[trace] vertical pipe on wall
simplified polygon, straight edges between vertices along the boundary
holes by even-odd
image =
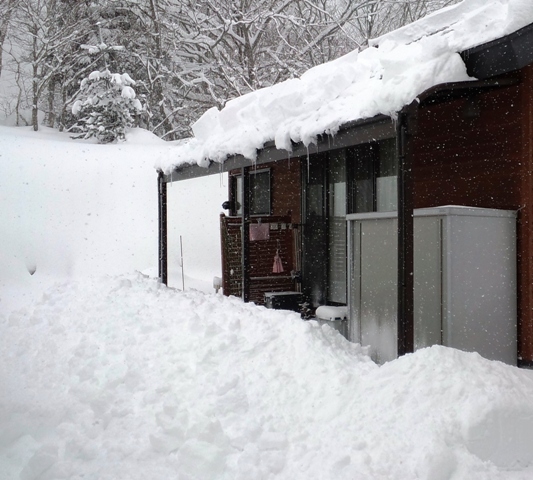
[[[165,180],[165,177],[162,171],[158,171],[158,208],[159,216],[158,214],[159,222],[159,250],[158,273],[160,282],[168,286],[168,268],[167,259],[168,255],[167,248],[167,184]]]
[[[249,168],[244,166],[241,170],[242,180],[242,195],[241,202],[242,206],[241,211],[242,226],[241,239],[241,247],[242,287],[242,300],[248,303],[250,294],[249,263],[249,234],[250,212],[250,187]]]
[[[399,113],[397,123],[397,152],[399,168],[398,173],[398,326],[398,355],[400,356],[414,351],[414,268],[413,247],[414,225],[412,181],[412,164],[408,149],[408,112],[412,106],[408,106]]]

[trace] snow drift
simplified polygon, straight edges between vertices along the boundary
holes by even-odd
[[[370,361],[359,346],[350,343],[329,327],[302,320],[294,313],[269,310],[236,299],[190,291],[178,292],[140,274],[58,284],[32,306],[0,318],[0,376],[3,385],[0,395],[0,479],[171,479],[399,479],[469,479],[530,478],[533,473],[533,378],[526,372],[472,354],[435,346],[378,367]]]
[[[75,141],[66,134],[44,127],[37,133],[27,127],[0,127],[0,236],[2,243],[0,250],[0,313],[6,314],[11,310],[28,304],[56,281],[96,275],[115,274],[137,270],[157,275],[158,242],[157,175],[153,168],[154,159],[167,155],[174,146],[145,130],[135,129],[129,132],[125,143],[104,146],[95,144],[94,140]],[[212,292],[212,277],[220,274],[220,249],[218,218],[221,203],[227,196],[227,187],[221,185],[217,176],[205,179],[187,181],[169,188],[169,205],[170,233],[175,236],[183,235],[187,274],[197,279]],[[171,258],[169,267],[176,271],[177,259]],[[197,205],[194,210],[186,207],[191,204]]]

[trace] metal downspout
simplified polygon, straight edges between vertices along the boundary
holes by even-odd
[[[168,265],[167,260],[168,256],[167,243],[167,184],[165,180],[165,177],[162,171],[158,171],[158,190],[159,234],[159,249],[158,274],[160,282],[168,286]]]
[[[249,255],[249,235],[250,213],[250,185],[249,168],[246,167],[241,168],[242,182],[242,196],[241,223],[242,227],[241,236],[241,247],[242,287],[242,298],[244,302],[249,302],[250,292],[249,266],[250,262]]]
[[[397,326],[398,332],[398,357],[414,351],[414,264],[413,247],[414,227],[412,177],[412,163],[410,158],[408,141],[409,137],[408,124],[410,115],[416,115],[418,104],[412,104],[402,109],[398,116],[397,125],[397,152],[399,168],[398,173],[398,288],[398,322]]]

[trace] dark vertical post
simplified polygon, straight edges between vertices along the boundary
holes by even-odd
[[[400,356],[414,351],[414,264],[413,249],[414,225],[412,179],[412,165],[408,145],[408,115],[405,108],[398,116],[397,127],[397,151],[399,168],[398,173],[398,355]]]
[[[249,168],[244,166],[241,170],[242,180],[242,193],[241,204],[242,232],[241,243],[242,247],[241,254],[242,278],[242,298],[245,302],[249,301],[250,290],[249,267],[249,234],[250,212],[250,189]]]
[[[158,175],[158,193],[159,227],[159,259],[158,266],[160,282],[166,285],[168,284],[167,248],[167,186],[163,172],[159,170]]]

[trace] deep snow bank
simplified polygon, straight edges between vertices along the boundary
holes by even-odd
[[[297,315],[242,303],[239,299],[169,289],[140,274],[58,285],[46,293],[38,304],[0,318],[0,425],[0,479],[196,479],[441,479],[486,479],[533,478],[531,435],[533,428],[533,381],[526,372],[470,354],[440,347],[432,347],[377,368],[360,349],[326,327],[300,320]],[[507,426],[520,427],[518,434]]]
[[[28,303],[56,281],[95,275],[116,274],[138,270],[157,274],[158,222],[157,172],[152,168],[156,158],[166,155],[173,147],[146,130],[136,129],[128,133],[126,143],[99,145],[89,141],[73,141],[69,135],[44,127],[38,133],[27,127],[0,127],[0,312],[5,314]],[[169,201],[170,235],[183,235],[187,275],[206,281],[211,292],[213,275],[220,275],[219,220],[220,205],[227,196],[227,186],[222,186],[216,177],[182,182],[170,188]],[[176,259],[170,258],[170,268],[176,268]],[[175,245],[170,245],[172,254],[176,249]]]

